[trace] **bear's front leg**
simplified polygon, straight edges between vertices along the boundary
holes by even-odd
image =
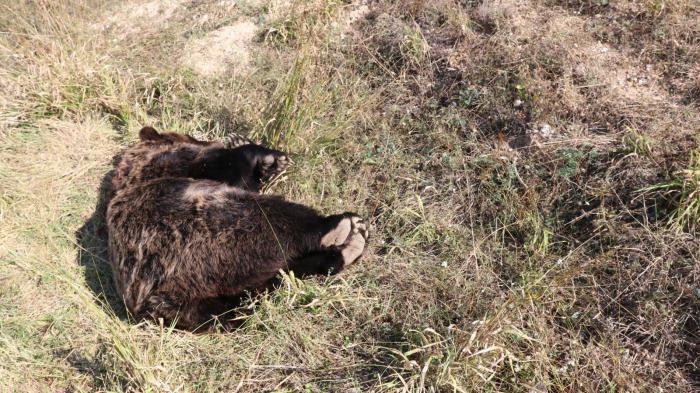
[[[248,191],[258,192],[265,183],[276,178],[287,169],[291,162],[287,154],[255,144],[247,144],[233,149],[221,148],[204,149],[190,165],[188,176],[198,179],[205,179],[221,181]]]

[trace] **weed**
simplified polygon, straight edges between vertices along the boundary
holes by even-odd
[[[558,175],[563,178],[569,178],[575,175],[578,171],[581,159],[586,155],[583,152],[577,149],[566,149],[559,152],[562,161],[562,165],[560,167],[558,171]]]
[[[657,143],[653,139],[633,128],[627,127],[626,131],[622,139],[626,152],[646,156],[651,156],[653,147]]]
[[[306,120],[307,113],[305,108],[299,104],[299,97],[303,82],[305,66],[305,59],[302,57],[298,57],[290,71],[285,82],[278,90],[270,106],[266,109],[264,118],[267,119],[259,133],[253,133],[253,135],[262,139],[269,144],[277,146],[282,142],[293,137]]]
[[[541,255],[546,255],[549,249],[551,238],[553,232],[546,226],[544,221],[540,215],[535,213],[529,212],[526,216],[524,225],[528,234],[527,241],[527,246],[531,251]]]
[[[478,89],[469,88],[464,90],[460,90],[458,93],[458,103],[463,107],[468,109],[476,107],[479,105],[479,101],[481,98],[481,93]]]
[[[696,151],[691,153],[691,155],[687,168],[675,173],[675,177],[667,182],[647,187],[640,190],[640,192],[660,191],[667,195],[671,195],[676,202],[676,207],[669,217],[669,221],[672,226],[679,230],[686,230],[694,234],[700,224],[700,152]]]

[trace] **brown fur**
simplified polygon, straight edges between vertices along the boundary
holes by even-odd
[[[268,286],[280,270],[293,270],[302,275],[336,273],[359,257],[365,245],[366,229],[359,217],[350,213],[325,217],[310,208],[256,192],[263,180],[276,170],[275,165],[288,162],[283,153],[252,144],[229,149],[218,143],[203,142],[175,134],[159,134],[151,128],[141,132],[142,142],[128,149],[117,163],[107,215],[110,261],[118,290],[131,313],[138,318],[160,318],[186,329],[196,329],[227,308],[219,300]]]

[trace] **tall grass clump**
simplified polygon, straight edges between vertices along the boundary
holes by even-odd
[[[640,191],[658,191],[664,194],[672,197],[676,205],[669,217],[669,224],[679,231],[685,230],[695,234],[700,224],[700,151],[694,151],[691,154],[687,168],[676,172],[674,178],[666,182],[645,188]]]

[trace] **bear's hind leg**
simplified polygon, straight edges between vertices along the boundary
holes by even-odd
[[[301,278],[312,275],[324,275],[335,274],[341,271],[345,265],[340,251],[334,250],[329,250],[327,251],[320,251],[309,253],[301,257],[295,259],[289,263],[289,270],[293,272],[296,276]]]
[[[347,213],[328,217],[324,220],[331,226],[321,238],[319,250],[313,251],[291,261],[288,269],[300,276],[316,274],[335,274],[358,260],[364,251],[368,234],[367,226],[360,217],[352,213]]]

